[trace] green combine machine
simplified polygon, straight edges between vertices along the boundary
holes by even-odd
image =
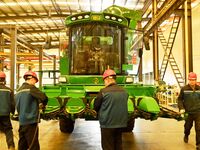
[[[138,20],[141,20],[141,12],[130,10],[122,7],[112,6],[100,13],[90,12],[79,13],[67,17],[65,23],[68,29],[69,41],[69,47],[61,52],[60,61],[60,72],[59,83],[55,85],[47,85],[43,86],[43,90],[47,95],[49,99],[48,105],[44,113],[41,115],[43,119],[59,119],[60,131],[67,133],[71,133],[74,129],[74,125],[77,118],[85,118],[85,120],[96,120],[99,118],[93,108],[94,100],[97,94],[104,86],[102,78],[102,74],[108,67],[114,70],[117,74],[117,83],[125,89],[126,89],[129,94],[128,106],[129,118],[128,127],[124,130],[128,131],[132,131],[134,127],[135,119],[139,117],[144,119],[155,120],[159,117],[172,117],[180,120],[180,115],[161,108],[158,103],[155,97],[157,87],[153,85],[134,84],[132,77],[128,75],[128,70],[133,70],[133,64],[130,63],[130,51],[131,41],[133,37],[133,31],[135,28]]]

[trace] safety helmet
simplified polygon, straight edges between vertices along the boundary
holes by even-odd
[[[108,77],[111,76],[116,76],[116,74],[114,70],[108,69],[106,71],[105,69],[103,76],[103,80]]]
[[[0,78],[6,78],[6,74],[4,72],[0,71]]]
[[[196,73],[192,72],[190,72],[188,76],[188,80],[196,80],[197,78],[197,77]]]
[[[36,73],[32,71],[29,71],[25,73],[23,77],[25,80],[32,78],[35,78],[36,80],[36,84],[38,82],[38,78]]]

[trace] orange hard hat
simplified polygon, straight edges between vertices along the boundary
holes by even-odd
[[[197,78],[197,74],[193,72],[190,72],[188,76],[188,80],[196,80]]]
[[[29,71],[25,73],[23,77],[26,81],[27,78],[35,78],[36,80],[36,84],[38,82],[38,78],[36,73],[32,71]]]
[[[0,78],[6,78],[6,74],[4,72],[0,71]]]
[[[108,69],[106,71],[105,69],[103,76],[103,80],[108,77],[111,76],[116,76],[116,74],[114,70]]]

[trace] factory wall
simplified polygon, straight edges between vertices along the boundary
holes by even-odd
[[[197,73],[199,81],[200,81],[200,71],[199,67],[200,61],[200,41],[199,43],[200,35],[200,30],[199,26],[200,22],[200,5],[198,5],[192,9],[192,34],[193,54],[193,71]],[[184,73],[183,64],[184,64],[183,59],[183,50],[182,45],[183,41],[182,36],[182,23],[180,22],[179,28],[177,33],[174,45],[172,51],[172,53],[177,63],[182,74]],[[148,50],[144,50],[143,57],[143,73],[153,72],[153,60],[152,41],[150,41],[151,49],[152,50],[146,51]],[[169,64],[164,78],[164,81],[170,85],[177,84],[175,77],[170,66]],[[164,54],[164,50],[159,40],[159,68],[160,68]],[[171,27],[170,29],[170,25],[163,33],[166,39],[168,39],[169,34]]]

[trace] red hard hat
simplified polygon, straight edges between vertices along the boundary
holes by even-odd
[[[188,80],[193,80],[197,79],[197,77],[196,73],[192,72],[190,72],[188,76]]]
[[[0,71],[0,78],[6,78],[6,74],[4,72]]]
[[[116,74],[114,70],[108,69],[106,71],[105,69],[103,76],[103,80],[109,76],[116,76]]]
[[[26,77],[28,76],[31,76],[37,80],[36,82],[38,82],[38,78],[36,73],[32,71],[29,71],[25,73],[23,77],[26,81]]]

